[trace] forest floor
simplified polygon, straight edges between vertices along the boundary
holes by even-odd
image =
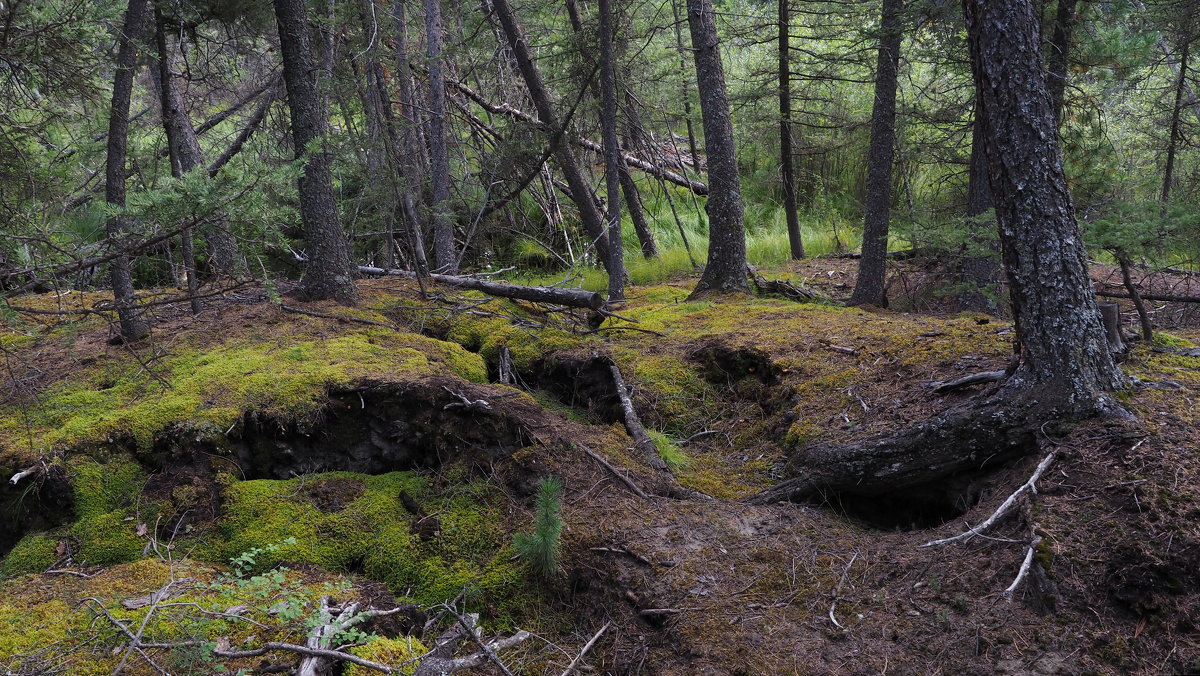
[[[400,619],[372,622],[341,640],[359,654],[399,662],[423,653],[441,628],[425,621],[445,610],[479,612],[486,636],[529,630],[535,637],[499,655],[513,674],[561,674],[593,635],[607,627],[581,662],[591,674],[1051,674],[1200,673],[1200,324],[1191,306],[1157,303],[1155,341],[1135,341],[1122,363],[1131,386],[1118,397],[1138,421],[1089,420],[1062,436],[1049,430],[1026,457],[892,496],[827,495],[806,504],[749,505],[744,499],[805,468],[788,465],[796,449],[897,430],[973,400],[988,386],[937,395],[936,383],[1006,366],[1014,333],[1008,321],[975,313],[952,314],[935,271],[907,261],[892,266],[893,310],[864,310],[770,298],[687,301],[694,278],[629,290],[630,300],[596,330],[585,316],[440,289],[426,296],[404,279],[364,280],[359,308],[299,303],[244,285],[209,299],[196,317],[167,290],[144,301],[156,327],[150,341],[135,348],[109,346],[110,324],[94,308],[104,294],[70,292],[18,297],[0,329],[5,371],[0,377],[0,557],[0,670],[7,674],[268,673],[296,665],[296,654],[272,650],[251,658],[218,658],[211,651],[306,641],[323,594],[385,609],[398,600],[417,604]],[[533,530],[538,481],[549,475],[563,480],[563,547],[557,572],[539,577],[514,554],[512,535]],[[856,262],[823,258],[762,272],[835,298],[847,296]],[[670,472],[652,470],[625,430],[609,364],[618,366]],[[987,519],[1053,453],[1050,465],[1007,517],[978,537],[928,547]],[[1197,279],[1159,275],[1145,289],[1196,296]],[[1119,286],[1119,274],[1097,265],[1098,284]],[[1006,596],[1029,553],[1030,573]],[[510,359],[516,379],[496,382]]]

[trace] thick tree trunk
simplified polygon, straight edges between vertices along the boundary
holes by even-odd
[[[1058,0],[1054,26],[1047,62],[1047,84],[1051,98],[1054,118],[1056,125],[1061,125],[1065,96],[1065,90],[1068,79],[1068,67],[1070,50],[1075,22],[1076,0]]]
[[[750,293],[744,225],[744,212],[734,136],[713,8],[710,0],[687,0],[687,16],[692,42],[705,138],[710,193],[705,208],[709,222],[709,247],[707,264],[692,296],[727,292]]]
[[[886,307],[885,268],[892,194],[892,175],[896,134],[895,124],[899,55],[902,37],[900,21],[903,0],[883,0],[881,32],[877,63],[870,144],[868,152],[865,215],[862,250],[856,284],[848,304]]]
[[[544,82],[530,51],[522,27],[517,23],[514,11],[508,0],[494,0],[493,5],[495,14],[501,25],[537,111],[539,121],[551,130],[560,129],[560,123],[548,89]],[[572,201],[576,204],[585,231],[595,244],[598,256],[607,270],[611,257],[604,220],[596,205],[590,184],[585,177],[569,144],[557,144],[555,155],[560,168],[568,184]]]
[[[119,209],[125,206],[126,163],[130,100],[135,73],[138,65],[138,40],[144,35],[149,13],[149,0],[129,0],[123,25],[115,72],[107,142],[106,169],[106,203]],[[135,302],[129,256],[119,254],[110,263],[115,305],[119,322],[117,338],[127,342],[137,341],[146,336],[150,330],[147,324],[139,315]],[[121,216],[111,216],[106,223],[106,233],[111,246],[120,247],[128,225],[126,218]]]
[[[354,280],[357,271],[351,260],[347,239],[340,223],[333,191],[329,155],[323,146],[327,132],[326,111],[321,104],[322,98],[317,88],[308,31],[307,11],[304,0],[274,0],[280,41],[296,157],[305,160],[303,173],[298,181],[301,217],[303,222],[309,259],[300,288],[309,299],[334,299],[342,303],[355,303],[359,296]]]
[[[999,268],[997,256],[984,254],[981,249],[999,253],[999,244],[993,218],[986,217],[995,206],[990,186],[983,132],[983,117],[986,113],[977,101],[972,129],[972,144],[970,158],[966,216],[973,252],[968,252],[962,263],[962,280],[968,287],[957,295],[958,310],[992,313],[997,312],[997,302],[984,291],[994,286],[998,276]]]
[[[1099,393],[1117,388],[1123,379],[1109,352],[1088,275],[1087,260],[1063,170],[1051,99],[1042,74],[1036,17],[1030,0],[964,0],[972,65],[979,100],[986,111],[984,118],[985,143],[1014,318],[1021,351],[1021,364],[1006,386],[1014,389],[1033,388],[1045,397],[1044,406],[1093,407]]]
[[[445,84],[443,57],[443,30],[440,0],[424,0],[429,94],[429,125],[431,216],[433,223],[434,257],[436,267],[441,273],[454,274],[457,262],[454,249],[454,218],[450,208],[450,181],[448,147],[446,137],[446,117]]]
[[[604,150],[607,209],[606,213],[608,240],[610,244],[609,281],[609,302],[617,302],[625,299],[624,282],[625,273],[622,241],[620,175],[623,166],[616,122],[617,110],[615,58],[613,42],[613,13],[612,0],[599,0],[598,6],[601,65],[600,83],[601,103],[601,126]]]
[[[805,255],[797,209],[796,182],[794,171],[792,151],[791,98],[789,59],[790,25],[790,12],[788,0],[778,0],[778,91],[780,122],[780,158],[783,199],[791,257],[796,260],[803,259]]]

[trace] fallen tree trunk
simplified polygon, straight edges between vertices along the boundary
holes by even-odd
[[[923,486],[960,473],[980,470],[1038,450],[1037,435],[1041,421],[1055,418],[1053,412],[1031,400],[999,397],[984,402],[949,411],[895,434],[888,434],[845,444],[815,444],[797,451],[790,463],[795,476],[749,499],[752,503],[765,504],[783,501],[800,501],[814,496],[833,493],[872,497]]]
[[[528,286],[494,282],[466,276],[435,274],[429,274],[424,278],[435,282],[452,286],[479,291],[489,295],[532,302],[553,304],[600,311],[606,307],[606,302],[601,294],[581,289],[574,289],[539,286]],[[362,274],[372,276],[397,276],[415,279],[418,275],[412,271],[363,266],[357,268]]]
[[[1156,294],[1140,293],[1140,299],[1147,300],[1165,302],[1192,303],[1200,303],[1200,296],[1176,295]],[[1109,298],[1134,299],[1131,294],[1123,292],[1097,291],[1096,295]]]

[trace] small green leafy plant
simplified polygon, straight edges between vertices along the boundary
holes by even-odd
[[[517,556],[525,562],[536,575],[543,578],[550,578],[559,571],[560,561],[560,548],[563,525],[561,510],[563,487],[562,481],[554,477],[545,477],[540,482],[536,500],[535,517],[535,528],[533,533],[518,533],[514,535],[513,546]]]

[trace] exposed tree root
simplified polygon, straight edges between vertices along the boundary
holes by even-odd
[[[670,471],[658,453],[657,447],[644,428],[636,411],[625,384],[619,368],[613,360],[606,359],[614,382],[616,393],[620,400],[622,408],[624,424],[636,447],[642,452],[650,466],[657,470]]]

